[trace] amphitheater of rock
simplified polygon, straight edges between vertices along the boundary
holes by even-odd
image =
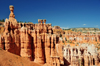
[[[17,19],[16,21],[15,16],[13,10],[14,12],[14,6],[10,5],[9,8],[10,8],[10,12],[11,12],[9,16],[9,19],[5,19],[4,27],[4,31],[3,34],[0,35],[0,48],[4,49],[4,50],[20,56],[26,58],[31,61],[33,61],[42,65],[51,66],[70,66],[68,65],[75,66],[81,66],[81,65],[85,66],[89,66],[94,64],[97,65],[99,64],[99,60],[98,56],[99,57],[98,53],[94,51],[95,52],[90,52],[88,48],[88,45],[84,46],[84,47],[82,46],[72,47],[68,45],[69,46],[65,46],[60,43],[62,43],[62,39],[57,35],[53,33],[53,30],[51,24],[46,24],[46,19],[42,20],[38,19],[38,24],[22,23],[17,23]],[[97,49],[93,46],[90,46],[94,49],[92,50],[96,50]],[[78,59],[82,60],[79,63]],[[67,36],[68,40],[69,39],[68,37],[70,36]],[[81,62],[84,62],[82,65]],[[85,59],[89,58],[88,59],[88,60]]]

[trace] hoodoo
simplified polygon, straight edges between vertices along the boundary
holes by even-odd
[[[9,16],[9,19],[6,19],[4,25],[4,29],[5,27],[4,33],[1,35],[0,40],[3,40],[1,41],[0,42],[0,48],[1,48],[9,52],[13,53],[22,57],[24,57],[31,61],[33,61],[40,64],[46,64],[52,66],[60,66],[61,63],[63,65],[64,63],[63,59],[63,55],[61,51],[62,47],[62,45],[59,45],[59,37],[57,37],[54,33],[53,35],[53,30],[51,24],[46,24],[46,19],[42,20],[39,19],[38,22],[38,24],[22,23],[17,23],[17,20],[15,19],[14,10],[14,6],[10,5],[12,6],[9,6],[11,12]],[[58,52],[59,50],[59,54]]]

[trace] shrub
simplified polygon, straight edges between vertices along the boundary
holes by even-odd
[[[69,43],[69,40],[66,42]]]
[[[60,37],[62,37],[62,34],[60,34]]]

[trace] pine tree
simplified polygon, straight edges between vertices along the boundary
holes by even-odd
[[[5,22],[4,18],[2,21],[3,22]]]

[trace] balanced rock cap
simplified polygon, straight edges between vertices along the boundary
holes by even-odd
[[[12,5],[10,5],[9,8],[14,8],[14,6]]]

